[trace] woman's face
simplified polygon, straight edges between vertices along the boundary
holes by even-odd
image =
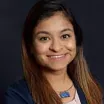
[[[56,70],[54,71],[60,70],[67,69],[67,65],[75,58],[76,52],[76,43],[74,30],[72,24],[65,18],[61,12],[58,13],[58,12],[49,18],[45,19],[41,21],[40,22],[34,30],[33,35],[34,35],[32,51],[33,52],[36,59],[39,65],[41,65],[41,67],[43,67],[47,68],[51,70]]]

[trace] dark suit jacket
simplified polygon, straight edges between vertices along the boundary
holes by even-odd
[[[10,86],[5,94],[5,104],[35,104],[32,99],[31,95],[27,86],[27,84],[25,80],[23,79],[21,80],[20,80],[15,83],[11,86]],[[84,94],[81,89],[81,87],[80,89],[76,83],[75,86],[77,90],[81,103],[82,104],[87,104]]]

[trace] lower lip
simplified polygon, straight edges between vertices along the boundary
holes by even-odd
[[[52,57],[48,56],[49,59],[54,61],[57,60],[62,60],[66,58],[66,54],[64,55],[63,55],[60,57]]]

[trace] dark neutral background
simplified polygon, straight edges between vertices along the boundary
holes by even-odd
[[[21,57],[21,37],[23,25],[24,22],[27,14],[29,10],[37,0],[1,0],[0,3],[0,98],[1,100],[2,96],[9,85],[13,83],[16,80],[20,79],[23,74],[22,68]],[[84,53],[88,63],[91,71],[96,78],[102,86],[104,89],[104,45],[103,47],[104,43],[104,0],[68,0],[68,1],[77,20],[83,31],[84,39]]]

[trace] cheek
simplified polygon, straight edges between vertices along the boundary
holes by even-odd
[[[46,43],[44,46],[44,42],[43,44],[35,44],[34,48],[36,53],[39,54],[44,54],[48,51],[49,47]]]
[[[76,52],[76,40],[75,39],[71,39],[67,44],[67,48],[70,50],[74,50],[73,51],[75,50]]]

